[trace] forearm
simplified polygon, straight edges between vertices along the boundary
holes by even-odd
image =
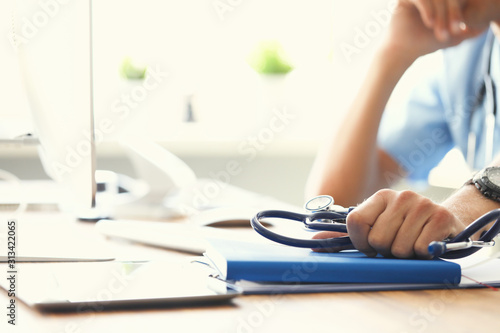
[[[422,22],[421,14],[415,5],[415,1],[399,0],[396,7],[382,45],[373,61],[366,78],[344,122],[330,142],[330,146],[324,148],[317,158],[310,177],[307,188],[307,195],[322,194],[329,194],[335,197],[338,203],[344,205],[355,205],[381,187],[389,185],[385,180],[386,172],[390,172],[392,180],[402,173],[394,160],[379,150],[376,143],[380,121],[388,100],[395,86],[403,74],[416,58],[445,47],[455,45],[474,34],[465,32],[444,41],[436,39],[432,30]]]
[[[500,204],[483,196],[474,185],[465,185],[454,193],[454,194],[444,201],[442,205],[449,209],[460,221],[466,225],[469,224],[482,215],[494,209],[500,208]]]
[[[468,225],[481,216],[492,210],[500,208],[500,203],[486,197],[472,184],[467,183],[459,189],[452,195],[448,199],[444,201],[442,205],[448,209],[465,225]],[[500,155],[496,159],[490,166],[500,166]]]
[[[340,205],[352,205],[358,203],[365,197],[375,191],[380,185],[380,162],[376,143],[380,121],[388,100],[395,86],[403,74],[413,61],[413,59],[407,59],[402,53],[387,44],[379,50],[356,97],[341,126],[330,142],[329,146],[325,147],[316,160],[312,175],[309,186],[309,194],[332,194]]]

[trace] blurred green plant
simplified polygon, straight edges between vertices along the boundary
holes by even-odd
[[[146,74],[147,68],[147,66],[134,63],[130,57],[126,57],[122,62],[121,66],[120,67],[120,75],[124,78],[132,80],[140,80],[144,79]]]
[[[248,56],[247,61],[252,68],[258,73],[263,74],[285,74],[291,71],[293,68],[289,61],[285,51],[280,43],[274,40],[260,41]]]

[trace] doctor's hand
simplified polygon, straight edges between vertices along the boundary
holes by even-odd
[[[421,56],[435,51],[444,48],[456,45],[468,38],[476,36],[487,28],[487,24],[476,29],[464,28],[463,22],[470,16],[469,12],[475,11],[474,7],[468,7],[467,0],[399,0],[394,11],[387,36],[384,42],[385,47],[390,49],[400,57],[406,57],[408,60],[413,61]],[[471,1],[500,1],[498,0],[468,0]],[[480,20],[479,16],[476,20]]]
[[[446,41],[453,35],[460,35],[466,33],[476,34],[487,29],[491,21],[496,21],[500,19],[500,0],[412,0],[411,2],[416,6],[426,27],[433,30],[437,40]]]
[[[411,191],[397,191],[384,189],[377,192],[353,210],[347,217],[347,227],[349,235],[355,247],[368,256],[373,256],[380,254],[386,257],[431,259],[427,246],[433,241],[441,241],[448,237],[454,236],[464,229],[465,225],[454,216],[449,210],[442,206],[434,203],[429,199]],[[339,237],[339,233],[323,232],[316,235],[315,238]]]
[[[451,35],[459,35],[465,32],[467,28],[467,26],[464,21],[463,13],[466,0],[412,0],[411,2],[416,6],[426,27],[433,30],[435,37],[441,41],[445,41],[449,39]]]

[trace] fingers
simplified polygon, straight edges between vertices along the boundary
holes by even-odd
[[[439,41],[444,42],[449,40],[451,35],[459,35],[466,31],[466,27],[463,18],[463,13],[465,2],[464,0],[410,0],[418,10],[423,21],[426,27],[433,30],[435,36]]]
[[[459,233],[465,226],[452,222],[456,220],[454,216],[447,210],[441,207],[441,208],[432,214],[428,221],[424,226],[422,230],[414,244],[414,249],[415,253],[418,258],[432,258],[428,251],[428,245],[433,241],[439,241],[448,237],[452,237]]]
[[[480,34],[482,32],[487,29],[492,21],[498,22],[500,13],[498,9],[498,3],[495,1],[467,1],[466,5],[463,6],[463,20],[466,24],[464,24],[464,31],[467,31],[474,35]]]
[[[349,235],[346,233],[330,231],[324,231],[316,234],[311,238],[316,239],[322,239],[335,238],[347,236]],[[336,247],[338,248],[323,248],[311,249],[315,252],[330,252],[330,253],[334,252],[338,252],[347,249],[351,248],[349,247],[344,247],[346,248],[340,247]]]
[[[458,1],[454,0],[447,0],[447,7],[449,27],[448,27],[452,34],[456,35],[460,34],[465,31],[466,27],[464,21],[462,13],[462,6]]]
[[[447,1],[443,0],[438,0],[434,2],[436,16],[434,28],[434,32],[437,39],[441,41],[447,41],[450,35],[448,29],[449,23],[448,25]],[[453,1],[455,0],[448,0]]]
[[[434,14],[435,16],[434,10],[434,6],[432,0],[412,0],[412,3],[415,5],[419,12],[425,25],[429,28],[433,28],[434,24]]]
[[[386,191],[379,191],[364,202],[348,215],[346,222],[349,235],[354,246],[360,251],[364,253],[368,256],[374,256],[379,252],[370,244],[369,235],[379,216],[386,210],[389,200],[388,195],[391,195]]]
[[[451,234],[455,234],[464,227],[447,209],[414,192],[408,191],[397,192],[390,190],[383,190],[378,192],[350,213],[347,218],[347,226],[350,237],[355,247],[368,256],[374,256],[378,253],[387,257],[410,258],[430,258],[427,248],[432,241],[441,241]]]
[[[402,224],[391,246],[391,254],[396,257],[401,258],[413,258],[416,256],[428,256],[427,246],[422,253],[419,247],[418,252],[415,245],[426,224],[432,215],[432,206],[434,205],[430,199],[422,198],[418,203],[414,203],[415,207],[409,211],[405,218],[405,223]],[[423,238],[421,241],[425,241]]]

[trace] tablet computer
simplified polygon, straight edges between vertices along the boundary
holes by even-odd
[[[15,273],[8,273],[15,279],[0,279],[0,285],[7,293],[11,297],[41,311],[63,311],[96,312],[109,309],[128,308],[198,306],[205,306],[229,301],[240,293],[234,289],[220,288],[215,290],[213,286],[209,286],[208,277],[211,273],[202,264],[193,262],[189,260],[168,260],[168,261],[134,262],[111,261],[107,262],[45,263],[17,263]],[[6,265],[0,265],[4,267],[4,272],[11,272]]]

